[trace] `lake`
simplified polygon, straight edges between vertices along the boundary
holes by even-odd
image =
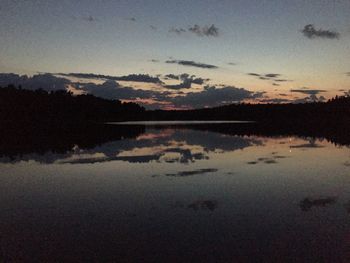
[[[0,148],[0,260],[8,262],[18,261],[115,262],[194,262],[198,261],[231,262],[348,262],[350,258],[350,152],[348,144],[338,143],[339,138],[305,135],[257,133],[240,128],[240,123],[211,124],[169,123],[162,125],[139,123],[113,126],[120,132],[117,137],[110,136],[101,141],[103,133],[99,133],[99,137],[83,134],[79,137],[49,139],[42,137],[37,144],[32,140],[16,145],[12,143]]]

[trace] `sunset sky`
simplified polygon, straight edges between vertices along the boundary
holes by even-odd
[[[186,108],[207,107],[239,102],[293,102],[318,101],[342,94],[350,89],[350,0],[213,0],[170,1],[163,0],[141,1],[127,0],[75,0],[0,0],[0,73],[27,74],[29,78],[5,74],[0,75],[0,86],[11,83],[21,84],[26,88],[41,87],[51,89],[66,88],[77,93],[90,93],[101,97],[139,102],[149,108]],[[68,73],[92,73],[87,75]],[[101,77],[93,74],[106,75]]]

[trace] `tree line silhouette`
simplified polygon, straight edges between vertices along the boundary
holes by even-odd
[[[209,108],[190,110],[171,110],[173,111],[156,110],[147,112],[147,119],[154,120],[241,120],[250,121],[287,123],[294,122],[311,123],[315,124],[317,123],[322,124],[330,121],[345,122],[349,123],[350,119],[350,96],[336,96],[336,97],[325,102],[315,102],[292,104],[294,103],[280,104],[249,104],[244,103],[227,105],[213,108]]]
[[[272,123],[303,123],[304,126],[310,123],[319,125],[330,122],[349,123],[350,119],[350,96],[346,96],[336,97],[326,102],[319,102],[292,104],[248,104],[244,103],[227,105],[218,107],[189,110],[153,110],[147,111],[142,107],[135,103],[123,103],[118,100],[110,100],[97,97],[89,94],[79,95],[75,96],[70,92],[63,90],[49,92],[41,89],[33,91],[10,85],[0,89],[0,117],[2,121],[43,122],[47,124],[55,123],[90,122],[124,121],[133,120],[239,120],[265,122]]]
[[[88,94],[75,96],[70,92],[64,90],[52,91],[50,92],[40,89],[34,91],[15,87],[11,85],[4,88],[0,88],[0,118],[2,122],[23,122],[29,125],[39,125],[42,123],[46,125],[57,125],[72,124],[90,122],[121,121],[139,119],[144,115],[145,109],[135,103],[123,103],[118,100],[109,100],[93,96]]]
[[[146,131],[145,125],[130,126],[126,125],[100,125],[105,122],[112,121],[143,120],[250,120],[256,122],[233,125],[224,123],[178,126],[172,124],[170,128],[187,128],[220,133],[229,135],[250,136],[296,136],[316,138],[324,138],[338,145],[350,145],[350,96],[338,97],[322,103],[288,104],[244,104],[230,105],[208,109],[204,109],[180,111],[169,111],[161,110],[147,111],[142,107],[134,103],[122,103],[117,100],[108,100],[89,95],[81,95],[75,96],[69,92],[63,91],[49,92],[42,90],[33,91],[9,86],[0,89],[0,156],[13,156],[32,152],[43,153],[48,151],[59,152],[64,152],[77,145],[83,148],[92,148],[105,142],[130,138],[135,138]],[[155,128],[168,128],[164,126]]]

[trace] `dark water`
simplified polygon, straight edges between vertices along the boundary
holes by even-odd
[[[45,262],[253,262],[350,262],[350,148],[346,145],[336,145],[322,138],[287,136],[253,136],[228,134],[219,130],[201,129],[183,126],[130,127],[131,131],[113,140],[98,141],[84,146],[69,142],[65,147],[44,149],[31,146],[10,148],[3,146],[0,159],[0,260],[7,262],[20,261]]]

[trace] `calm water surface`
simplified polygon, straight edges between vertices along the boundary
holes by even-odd
[[[271,137],[249,136],[238,136],[186,127],[158,127],[148,126],[135,137],[105,142],[91,147],[72,146],[68,151],[34,151],[16,155],[3,153],[0,158],[0,261],[54,261],[143,262],[148,261],[171,262],[194,262],[198,261],[227,262],[350,262],[350,149],[346,146],[338,146],[318,138],[277,136]]]

